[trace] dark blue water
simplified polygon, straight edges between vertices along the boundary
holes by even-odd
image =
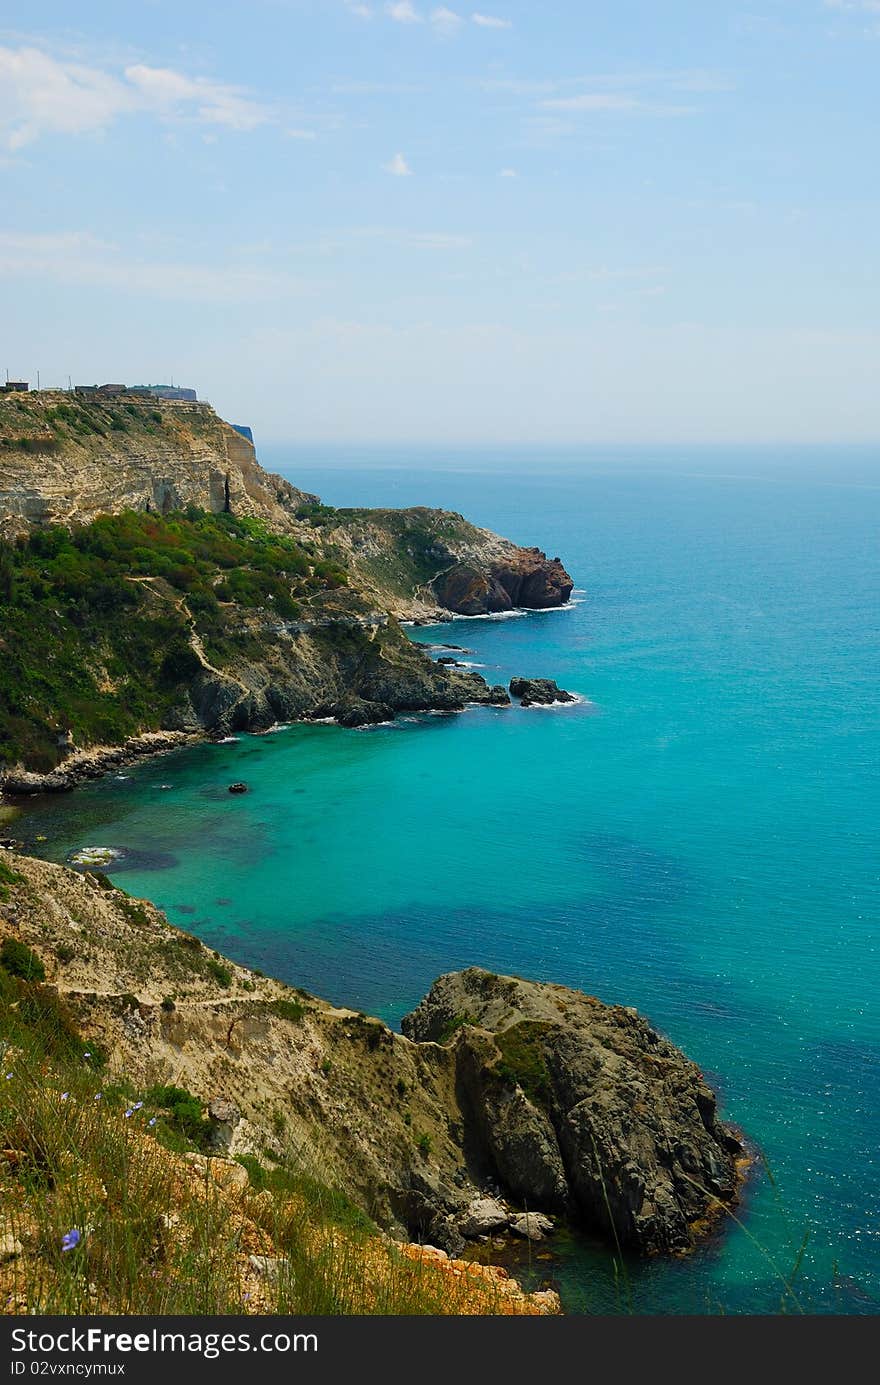
[[[641,1009],[704,1067],[722,1095],[725,1114],[749,1133],[770,1169],[754,1176],[736,1226],[692,1260],[631,1268],[628,1284],[615,1280],[607,1254],[579,1240],[564,1241],[558,1273],[569,1310],[718,1311],[876,1312],[880,1306],[878,923],[878,630],[880,494],[869,454],[751,455],[666,457],[651,471],[636,456],[597,458],[579,475],[568,458],[518,456],[519,471],[499,474],[492,456],[422,457],[418,471],[294,467],[291,477],[335,504],[440,504],[565,559],[584,597],[570,610],[501,621],[459,621],[412,637],[467,645],[491,682],[517,674],[550,675],[586,700],[570,710],[476,710],[357,733],[319,726],[184,752],[40,810],[28,830],[48,832],[47,854],[61,860],[71,848],[93,842],[137,849],[117,878],[229,953],[337,1001],[398,1021],[441,971],[473,963],[568,984]],[[246,799],[230,799],[224,785],[241,776],[252,786]],[[793,1293],[784,1287],[807,1239]]]

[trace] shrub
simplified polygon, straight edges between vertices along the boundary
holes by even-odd
[[[299,1002],[282,998],[274,1000],[270,1003],[269,1008],[275,1015],[294,1023],[301,1022],[306,1013],[305,1007]]]
[[[503,1057],[496,1070],[504,1080],[520,1086],[527,1097],[540,1105],[549,1099],[552,1089],[550,1074],[546,1064],[541,1043],[541,1036],[545,1028],[542,1023],[525,1021],[496,1035],[496,1043]]]
[[[416,1147],[421,1155],[426,1158],[430,1155],[432,1147],[432,1142],[431,1137],[427,1132],[423,1132],[418,1137],[416,1141]]]
[[[41,959],[26,945],[16,938],[7,935],[0,947],[0,963],[9,974],[27,981],[43,981],[45,977],[45,968]]]
[[[156,1084],[145,1093],[145,1101],[150,1105],[166,1112],[166,1123],[172,1130],[195,1144],[203,1146],[208,1143],[212,1130],[211,1122],[202,1116],[202,1103],[189,1091],[173,1085]]]
[[[233,974],[230,969],[217,960],[212,958],[207,962],[207,971],[211,978],[217,982],[222,988],[227,989],[231,986],[233,978]]]

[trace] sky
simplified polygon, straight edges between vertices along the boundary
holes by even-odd
[[[328,0],[142,0],[136,5],[49,1],[0,16],[0,369],[46,386],[109,381],[187,384],[265,441],[464,444],[880,442],[879,158],[880,0],[478,0],[472,4]]]

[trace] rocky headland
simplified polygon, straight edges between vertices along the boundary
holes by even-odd
[[[77,871],[5,852],[0,927],[41,957],[47,987],[63,1001],[83,1033],[109,1053],[112,1070],[138,1086],[169,1082],[197,1094],[213,1124],[216,1154],[280,1158],[294,1148],[299,1165],[342,1189],[396,1239],[426,1242],[456,1256],[476,1238],[500,1233],[540,1240],[563,1217],[636,1254],[681,1253],[693,1248],[737,1197],[742,1145],[717,1116],[715,1096],[696,1066],[636,1013],[563,988],[472,970],[441,977],[398,1034],[379,1021],[299,992],[213,953],[146,902],[132,900],[98,873]]]
[[[514,544],[447,511],[334,509],[259,466],[252,444],[204,403],[157,400],[88,400],[58,392],[0,396],[0,770],[11,792],[39,792],[38,775],[48,790],[70,786],[101,761],[95,747],[123,748],[153,734],[220,736],[298,719],[332,718],[349,727],[387,720],[402,711],[459,710],[471,702],[505,707],[510,696],[470,670],[437,662],[405,636],[401,623],[560,605],[568,601],[573,585],[560,560]]]

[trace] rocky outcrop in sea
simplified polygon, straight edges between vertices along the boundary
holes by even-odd
[[[420,1044],[453,1040],[461,1104],[466,1123],[465,1142],[475,1160],[524,1206],[574,1217],[618,1245],[647,1255],[688,1251],[720,1213],[736,1201],[743,1147],[736,1133],[718,1119],[716,1098],[699,1069],[633,1009],[607,1005],[592,997],[558,986],[525,981],[474,968],[441,977],[415,1011],[403,1018],[403,1033]]]

